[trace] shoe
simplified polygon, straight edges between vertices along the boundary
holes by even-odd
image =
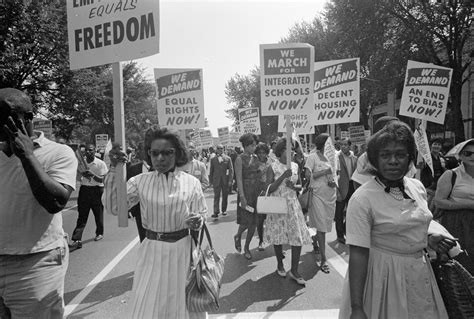
[[[217,219],[218,218],[218,214],[217,213],[213,213],[215,214],[211,215],[211,217]]]
[[[286,273],[285,269],[280,270],[278,269],[277,268],[276,272],[280,277],[285,278],[286,278]]]
[[[346,241],[344,237],[339,237],[338,236],[337,241],[342,244],[346,244]]]
[[[237,252],[241,253],[241,238],[236,235],[234,237],[234,242],[235,248],[237,251]]]
[[[94,239],[94,241],[98,241],[103,239],[103,235],[97,235]]]
[[[290,269],[290,271],[288,273],[289,277],[295,281],[300,285],[305,285],[306,282],[305,281],[302,277],[298,277],[298,278],[294,275],[293,274]]]
[[[262,243],[261,242],[258,246],[258,251],[264,251],[265,249]]]
[[[251,260],[252,258],[252,256],[249,250],[247,250],[244,252],[244,256],[247,260]]]
[[[322,272],[328,274],[330,273],[330,269],[327,263],[325,262],[323,263],[321,263],[319,267]]]
[[[224,216],[226,216],[228,214],[225,212],[220,213]]]
[[[75,249],[79,249],[82,248],[82,242],[80,240],[76,240],[76,241],[71,242],[73,243],[68,244],[69,248]]]

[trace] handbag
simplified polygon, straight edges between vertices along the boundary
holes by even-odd
[[[439,256],[435,259],[431,260],[431,265],[443,300],[448,313],[449,318],[474,318],[474,277],[457,261],[451,258],[446,261],[442,261]]]
[[[313,192],[312,188],[307,187],[299,196],[298,199],[302,209],[303,213],[307,213],[308,212],[311,201],[311,199]]]
[[[269,189],[271,185],[271,183],[268,187],[264,196],[258,196],[257,201],[257,214],[288,214],[288,204],[286,198],[280,197],[268,196]]]
[[[215,252],[211,240],[206,224],[204,224],[201,231],[199,242],[192,240],[191,243],[190,270],[185,288],[186,298],[186,305],[189,312],[201,312],[214,311],[219,308],[219,296],[224,268],[224,259]],[[202,245],[204,234],[206,235],[209,245],[206,249],[202,249]],[[195,241],[197,252],[197,263],[193,259],[193,241]]]

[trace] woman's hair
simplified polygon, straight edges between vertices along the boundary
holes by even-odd
[[[175,156],[175,162],[176,166],[180,167],[184,165],[188,162],[187,151],[183,142],[177,133],[171,131],[166,128],[159,128],[161,129],[156,129],[151,132],[147,132],[147,134],[151,134],[147,137],[152,141],[159,139],[164,139],[171,143],[176,151]],[[151,148],[151,142],[150,146]]]
[[[400,143],[406,147],[409,157],[409,162],[415,159],[416,150],[416,146],[414,136],[409,126],[403,122],[399,121],[393,121],[388,124],[381,130],[373,135],[369,140],[367,147],[367,154],[369,162],[374,168],[378,169],[378,158],[379,150],[387,145],[392,142]],[[409,164],[407,168],[409,170]]]
[[[262,151],[266,154],[268,155],[270,150],[269,146],[265,143],[261,142],[256,146],[255,153],[260,153],[258,152]]]
[[[322,151],[326,142],[329,137],[329,135],[325,133],[321,133],[323,134],[318,135],[315,140],[315,145],[317,150]]]
[[[244,148],[252,144],[253,142],[258,143],[258,139],[256,135],[252,133],[245,133],[247,134],[243,134],[239,139],[239,140]]]
[[[274,152],[275,156],[279,158],[282,154],[283,152],[286,148],[286,138],[282,138],[277,141]],[[294,145],[292,140],[292,142],[292,148]]]

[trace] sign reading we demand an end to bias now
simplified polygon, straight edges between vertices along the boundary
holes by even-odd
[[[360,88],[359,67],[360,65],[359,58],[353,58],[349,59],[315,62],[314,81],[314,108],[311,114],[311,125],[320,125],[357,122],[359,121],[360,105]]]
[[[452,73],[452,69],[429,64],[412,61],[408,61],[404,87],[400,107],[400,115],[416,118],[442,124],[444,123],[448,101]]]
[[[313,83],[314,53],[314,47],[308,44],[298,43],[291,43],[287,44],[266,44],[260,45],[261,85],[261,110],[262,116],[282,115],[298,113],[304,113],[308,114],[312,111],[313,100],[312,87]]]
[[[140,58],[159,53],[159,0],[67,0],[68,32],[70,63],[71,70]]]
[[[246,108],[244,109],[239,109],[238,111],[240,131],[243,134],[248,133],[252,133],[256,135],[261,135],[261,130],[259,112],[259,108]]]
[[[202,82],[202,69],[154,69],[155,79],[157,88],[159,124],[162,126],[171,127],[178,129],[187,129],[200,128],[205,126],[203,89]]]

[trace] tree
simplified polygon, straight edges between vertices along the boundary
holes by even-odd
[[[227,82],[225,92],[227,101],[232,104],[232,109],[225,110],[229,118],[234,120],[233,128],[238,127],[238,110],[244,108],[250,108],[257,107],[261,110],[260,81],[260,69],[256,67],[250,71],[250,74],[245,76],[236,74]],[[278,129],[278,116],[262,116],[260,111],[261,140],[269,142],[276,138]]]

